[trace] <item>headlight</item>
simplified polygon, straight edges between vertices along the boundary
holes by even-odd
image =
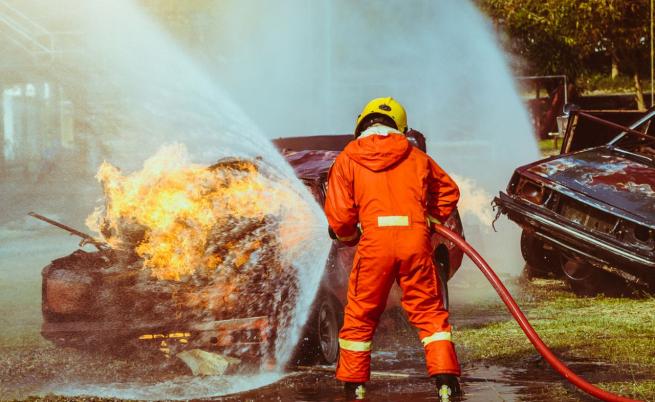
[[[637,247],[650,250],[655,249],[655,230],[639,224],[623,221],[620,226],[620,236],[623,241]]]
[[[538,205],[542,205],[546,200],[548,192],[548,189],[534,182],[524,178],[520,178],[518,183],[516,187],[516,195],[521,198],[525,200]]]

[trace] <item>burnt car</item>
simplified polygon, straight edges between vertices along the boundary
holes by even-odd
[[[522,227],[521,250],[527,263],[526,267],[531,275],[555,274],[562,275],[576,293],[586,295],[601,293],[619,295],[639,289],[653,291],[655,284],[655,129],[652,123],[655,116],[655,108],[647,112],[587,111],[573,109],[570,113],[560,154],[517,168],[508,184],[506,193],[501,192],[495,201],[501,212]],[[628,127],[622,126],[629,120],[633,122]]]
[[[212,251],[223,264],[224,276],[196,277],[187,282],[159,281],[151,277],[138,256],[95,243],[99,251],[89,252],[81,249],[46,266],[42,273],[42,336],[59,345],[96,350],[101,349],[114,353],[148,346],[172,354],[192,348],[242,356],[247,354],[259,359],[272,358],[277,327],[294,303],[296,282],[280,260],[275,218],[242,219],[225,223],[220,236],[213,240]],[[338,337],[355,248],[333,241],[318,293],[293,360],[297,363],[334,363],[338,352]],[[273,142],[319,203],[324,205],[328,171],[337,155],[351,139],[352,135],[283,138]],[[433,234],[434,258],[447,302],[447,281],[461,265],[463,253],[452,244]],[[230,180],[237,174],[251,172],[256,162],[226,159],[209,168],[214,171],[231,171]],[[230,289],[249,289],[253,302],[229,300]],[[463,230],[459,216],[456,210],[445,224],[462,235]],[[396,285],[389,298],[388,308],[399,307],[400,293]],[[128,240],[137,245],[144,235],[137,230],[130,229]],[[415,146],[426,146],[422,135],[409,133],[409,138]],[[278,300],[271,303],[260,303],[261,300]],[[211,304],[206,300],[219,300]],[[232,270],[241,275],[231,275]]]

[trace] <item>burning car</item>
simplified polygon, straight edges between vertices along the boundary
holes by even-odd
[[[283,324],[295,301],[297,279],[282,258],[279,219],[250,201],[231,200],[230,205],[217,201],[239,196],[243,190],[255,190],[267,177],[252,160],[225,159],[210,167],[192,167],[147,177],[149,173],[126,177],[109,165],[102,166],[99,175],[105,189],[106,205],[89,219],[96,222],[106,242],[102,242],[66,226],[37,214],[32,215],[69,231],[97,247],[97,251],[90,252],[80,249],[65,257],[53,261],[42,270],[42,336],[59,345],[121,353],[150,345],[172,355],[184,349],[214,350],[226,354],[252,355],[259,358],[272,358],[276,332],[272,322]],[[171,159],[165,151],[161,157]]]
[[[655,140],[653,122],[655,110],[651,110],[637,119],[634,112],[604,112],[595,113],[579,110],[571,111],[560,155],[541,160],[516,169],[507,188],[507,193],[502,193],[494,200],[500,211],[522,227],[521,249],[529,271],[533,274],[553,273],[557,275],[562,274],[573,290],[580,294],[622,293],[617,284],[618,280],[652,291],[655,286]],[[620,125],[628,119],[635,122],[628,127]]]
[[[232,211],[224,202],[224,197],[236,197],[259,188],[263,179],[269,202],[286,202],[281,198],[293,196],[283,192],[271,194],[269,180],[277,180],[255,160],[225,159],[208,168],[200,167],[158,177],[143,187],[144,177],[123,177],[116,168],[105,166],[99,173],[108,204],[92,219],[108,243],[99,242],[87,235],[36,214],[38,218],[70,231],[96,246],[97,251],[89,252],[81,249],[46,266],[42,273],[43,336],[59,345],[105,350],[114,353],[148,345],[168,353],[198,349],[239,356],[252,355],[259,359],[272,359],[278,330],[284,327],[295,302],[298,280],[281,254],[285,241],[279,219],[257,205],[241,205],[248,213]],[[355,249],[334,241],[329,256],[316,300],[297,349],[295,361],[333,363],[337,357],[339,328]],[[317,136],[278,139],[274,143],[319,203],[324,204],[328,171],[334,159],[353,136]],[[197,208],[220,208],[220,219],[206,222],[201,218],[177,214],[175,219],[163,219],[182,202],[170,188],[189,181],[192,177],[200,183],[192,200]],[[463,254],[452,244],[434,235],[432,241],[439,276],[447,294],[447,281],[460,266]],[[192,243],[194,261],[175,261],[175,247],[186,246],[179,243]],[[460,216],[455,211],[445,224],[462,234]],[[399,306],[399,292],[397,288],[390,296],[389,306]],[[425,146],[419,133],[409,135],[414,144]],[[135,209],[142,210],[143,216],[135,217]],[[152,193],[156,194],[156,204],[151,204]],[[239,189],[236,194],[226,189]],[[206,270],[193,270],[202,265]]]

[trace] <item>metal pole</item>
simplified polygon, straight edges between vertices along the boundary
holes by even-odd
[[[568,81],[566,75],[538,75],[534,76],[516,76],[515,78],[518,80],[523,80],[544,79],[563,79],[564,87],[564,105],[568,104]]]

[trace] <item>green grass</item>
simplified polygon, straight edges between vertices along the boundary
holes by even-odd
[[[539,140],[538,143],[540,153],[544,156],[548,156],[558,154],[559,152],[562,140],[558,138],[558,145],[559,146],[555,147],[555,141],[552,139],[546,139],[542,140]]]
[[[643,381],[622,382],[600,383],[599,386],[608,391],[624,395],[629,395],[634,398],[645,400],[655,400],[655,380],[645,380]]]
[[[564,361],[596,364],[605,371],[598,380],[602,387],[637,397],[655,400],[655,298],[634,299],[598,297],[590,298],[580,298],[568,291],[559,280],[535,280],[524,285],[519,304],[542,339]],[[485,325],[460,328],[456,330],[457,341],[463,361],[483,362],[520,367],[535,361],[536,353],[518,325],[509,316],[506,320]],[[484,310],[505,309],[500,305],[492,304]]]
[[[604,390],[623,396],[639,400],[648,401],[653,401],[655,396],[655,381],[651,380],[647,380],[639,382],[619,382],[601,383],[595,384]],[[572,391],[571,386],[560,384],[553,384],[540,390],[536,390],[532,397],[539,396],[539,400],[550,401],[577,401],[581,400],[581,393]],[[596,401],[598,399],[587,397],[584,400]],[[532,401],[537,399],[528,399]]]

